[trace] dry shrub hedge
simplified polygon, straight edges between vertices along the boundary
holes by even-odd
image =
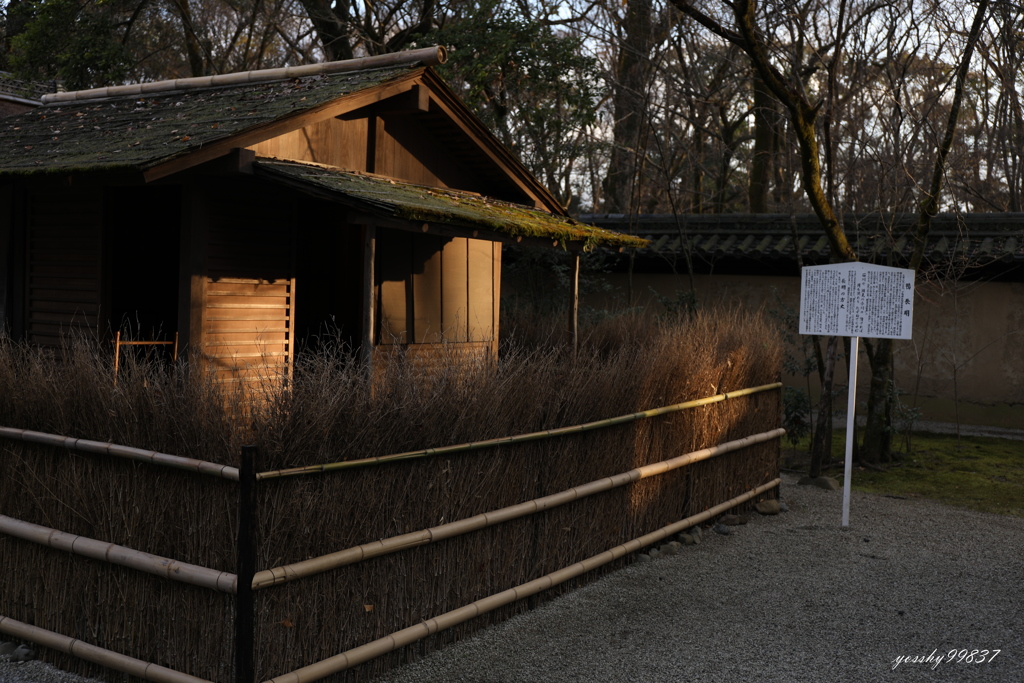
[[[114,388],[107,353],[81,339],[56,352],[0,341],[0,424],[142,447],[235,465],[243,442],[259,445],[259,470],[352,459],[570,425],[778,380],[781,348],[771,325],[759,316],[726,310],[666,322],[635,315],[608,319],[586,331],[578,353],[571,354],[556,335],[531,335],[541,343],[505,343],[499,363],[458,363],[454,353],[425,365],[395,357],[379,364],[370,377],[344,348],[334,347],[300,359],[287,391],[267,383],[246,395],[228,394],[198,373],[129,358]],[[739,451],[543,513],[453,539],[257,592],[257,675],[266,680],[558,569],[726,500],[778,476],[778,441]],[[780,425],[780,395],[774,391],[587,434],[377,467],[261,482],[258,493],[258,569],[268,568],[510,505],[721,442],[772,429]],[[237,490],[232,482],[108,458],[0,440],[0,514],[233,573]],[[231,679],[233,598],[0,536],[0,614],[217,682]],[[359,681],[527,606],[514,605],[336,677]],[[50,652],[62,667],[96,676],[102,670]]]

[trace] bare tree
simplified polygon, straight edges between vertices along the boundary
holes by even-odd
[[[927,237],[933,217],[938,213],[948,158],[955,138],[968,75],[973,57],[988,12],[989,0],[980,0],[954,75],[952,100],[941,140],[936,154],[929,184],[921,190],[920,205],[914,236],[915,247],[909,263],[910,268],[917,270],[922,266]],[[891,457],[892,432],[891,427],[893,372],[893,340],[878,339],[869,353],[872,370],[871,386],[868,404],[867,426],[863,446],[863,455],[873,461],[888,461]]]

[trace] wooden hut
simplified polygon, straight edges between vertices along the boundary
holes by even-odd
[[[332,326],[366,354],[396,349],[426,355],[443,342],[475,356],[497,352],[502,241],[578,251],[600,245],[615,247],[643,244],[642,240],[572,221],[545,188],[482,125],[429,67],[444,60],[444,49],[430,48],[375,58],[47,95],[39,109],[0,120],[0,306],[13,337],[51,345],[72,328],[85,327],[107,336],[123,328],[139,339],[170,339],[176,332],[181,345],[229,381],[289,373],[295,352]]]

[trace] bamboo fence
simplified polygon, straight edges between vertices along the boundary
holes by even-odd
[[[0,515],[0,533],[81,556],[122,566],[174,580],[227,593],[236,593],[236,575],[145,553],[118,545],[63,532]]]
[[[769,384],[729,392],[694,400],[572,426],[460,444],[375,457],[263,472],[258,473],[257,479],[261,480],[378,465],[402,461],[492,448],[562,436],[577,434],[593,430],[627,424],[640,419],[649,418],[720,402],[769,390],[782,388],[781,381]]]
[[[309,683],[368,661],[494,610],[500,607],[536,594],[614,561],[725,512],[779,485],[781,480],[777,478],[703,512],[672,524],[570,566],[527,583],[480,600],[336,656],[270,680],[266,683]]]
[[[266,446],[235,450],[238,466],[38,431],[0,428],[0,514],[0,553],[33,582],[19,584],[16,571],[0,576],[0,631],[52,648],[57,664],[84,674],[117,679],[83,660],[143,678],[173,682],[261,680],[273,672],[293,671],[274,680],[313,680],[336,673],[347,680],[362,680],[520,610],[623,563],[628,555],[677,531],[772,493],[778,483],[779,383],[763,383],[776,372],[777,359],[762,363],[741,341],[708,349],[705,370],[683,378],[663,370],[628,377],[629,396],[676,398],[662,407],[599,420],[573,419],[621,405],[588,374],[567,378],[561,391],[581,398],[545,413],[541,405],[515,419],[528,426],[535,417],[572,423],[490,440],[470,431],[464,443],[310,466],[290,462],[288,433],[254,432]],[[700,395],[699,387],[746,386],[751,387],[679,403],[678,397]],[[122,609],[127,600],[160,614],[158,619]],[[347,476],[295,476],[346,470]],[[132,392],[131,372],[117,390]],[[80,634],[98,647],[58,634]],[[78,453],[116,456],[109,459],[78,457]]]
[[[648,465],[547,496],[446,524],[365,544],[326,555],[256,573],[252,584],[254,589],[260,589],[314,575],[354,563],[451,538],[497,524],[534,514],[576,501],[589,496],[689,465],[716,456],[782,437],[785,433],[784,428],[774,430],[687,454],[665,461]]]
[[[391,553],[443,540],[540,512],[716,456],[782,437],[786,430],[776,429],[648,465],[556,493],[465,519],[260,572],[249,571],[247,603],[236,611],[236,622],[251,621],[252,605],[251,591],[284,583]],[[302,683],[319,679],[377,657],[515,601],[528,597],[620,558],[732,508],[778,485],[777,479],[702,512],[530,582],[474,602],[466,606],[275,679],[271,683]],[[44,546],[202,587],[233,594],[238,592],[239,575],[214,570],[37,525],[0,515],[0,533]],[[355,461],[359,467],[540,440],[605,428],[779,388],[778,382],[570,427]],[[173,683],[194,683],[206,680],[100,648],[1,616],[0,631],[145,679]],[[147,452],[120,446],[22,430],[0,428],[0,437],[108,455],[138,454]],[[229,477],[251,487],[260,479],[345,469],[342,463],[261,473],[254,472],[249,451],[248,476]],[[223,475],[224,467],[163,454],[158,457],[135,457],[155,464],[181,468],[184,460],[191,471]],[[239,658],[236,651],[236,668],[248,669],[235,680],[252,680],[251,655]],[[239,543],[252,532],[249,523],[239,528]],[[251,549],[243,554],[251,565],[254,554]],[[250,644],[252,626],[246,625]]]
[[[8,427],[0,427],[0,438],[12,439],[32,443],[54,446],[74,451],[108,455],[146,462],[191,471],[235,481],[239,479],[238,468],[226,465],[115,444]]]
[[[211,683],[205,680],[133,658],[40,628],[5,617],[0,616],[0,632],[18,638],[118,671],[132,675],[142,679],[159,683]]]

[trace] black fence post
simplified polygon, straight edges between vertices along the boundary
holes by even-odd
[[[254,624],[255,614],[252,582],[255,571],[255,536],[254,513],[256,478],[256,462],[257,450],[255,446],[247,445],[242,447],[241,464],[239,471],[239,500],[237,546],[237,583],[235,625],[235,683],[254,683]]]

